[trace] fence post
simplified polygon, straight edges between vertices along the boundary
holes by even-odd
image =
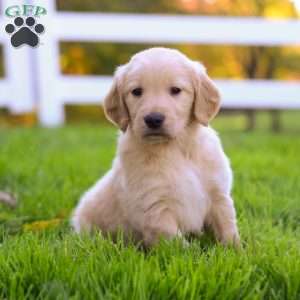
[[[41,2],[34,0],[35,5],[40,4],[47,9],[47,15],[41,18],[41,22],[45,27],[45,33],[40,36],[40,45],[36,50],[36,58],[37,66],[36,79],[39,84],[39,88],[38,95],[39,93],[38,117],[41,124],[45,126],[56,126],[64,124],[64,106],[56,90],[60,75],[60,70],[59,57],[60,57],[58,40],[54,33],[55,19],[56,9],[55,0],[45,0]]]
[[[10,42],[10,36],[4,32],[5,36],[3,48],[5,74],[7,84],[8,94],[9,96],[8,107],[11,112],[16,114],[21,113],[25,113],[33,111],[35,102],[31,68],[32,61],[32,57],[34,49],[30,49],[29,47],[24,47],[14,48]],[[14,18],[5,17],[4,13],[6,8],[12,5],[22,5],[24,1],[17,0],[13,2],[9,0],[1,0],[1,10],[3,17],[3,28],[0,29],[4,31],[4,26],[9,23],[13,23]]]
[[[270,111],[271,121],[271,128],[273,132],[278,132],[282,129],[281,128],[280,111],[275,109]]]
[[[256,113],[254,109],[250,109],[246,110],[247,123],[246,128],[247,131],[250,131],[255,129],[256,121],[256,117],[255,113]]]

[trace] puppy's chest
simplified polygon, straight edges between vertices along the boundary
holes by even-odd
[[[205,193],[201,183],[198,171],[190,161],[180,160],[171,162],[161,162],[160,164],[144,165],[137,168],[132,168],[130,173],[127,173],[126,184],[131,199],[127,199],[127,208],[132,212],[136,212],[140,214],[158,214],[166,209],[172,212],[182,227],[186,231],[195,231],[200,227],[205,214],[207,205]]]

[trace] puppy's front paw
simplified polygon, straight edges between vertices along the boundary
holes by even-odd
[[[237,249],[240,248],[240,237],[238,231],[235,230],[234,232],[230,231],[229,232],[225,232],[222,237],[219,238],[220,241],[223,245],[228,246],[232,246]]]

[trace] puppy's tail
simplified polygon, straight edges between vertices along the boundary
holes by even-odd
[[[0,202],[1,202],[13,208],[16,207],[17,203],[16,199],[11,195],[5,192],[0,191]]]

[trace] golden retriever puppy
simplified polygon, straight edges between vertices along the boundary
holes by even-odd
[[[238,244],[239,240],[234,204],[231,196],[232,174],[229,162],[223,151],[219,138],[207,124],[216,115],[220,107],[220,96],[216,87],[201,64],[190,60],[177,50],[162,48],[152,48],[135,54],[128,63],[117,69],[111,89],[104,101],[104,107],[107,118],[121,129],[118,143],[117,154],[110,171],[93,186],[82,198],[73,215],[72,222],[76,232],[98,229],[105,234],[113,234],[121,228],[125,235],[130,235],[147,246],[155,244],[161,237],[169,239],[190,234],[200,235],[205,224],[211,227],[218,240],[225,244]]]

